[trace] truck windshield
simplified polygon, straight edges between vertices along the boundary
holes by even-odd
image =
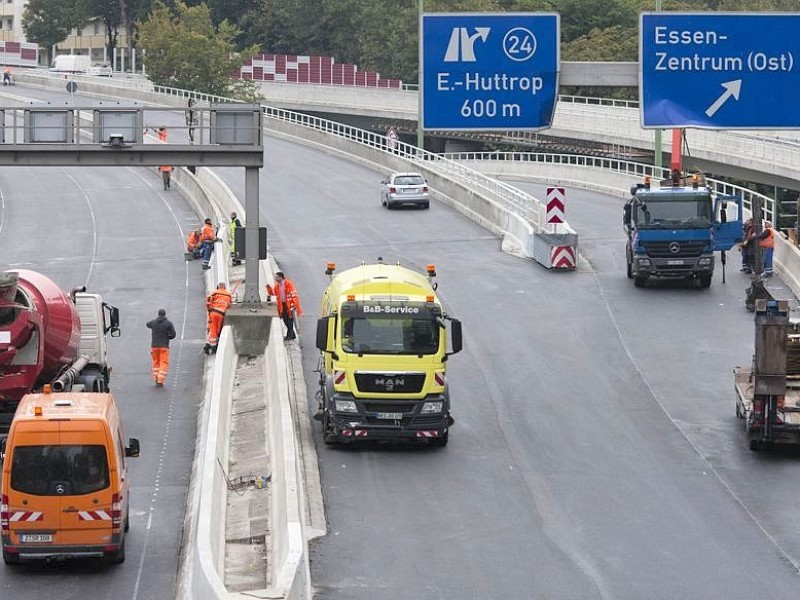
[[[707,228],[711,226],[712,203],[710,194],[706,192],[693,194],[667,192],[665,193],[650,193],[636,201],[634,215],[636,227],[639,229],[680,228]]]
[[[372,354],[424,355],[433,354],[439,349],[439,328],[437,322],[431,318],[421,319],[408,316],[381,316],[344,317],[342,325],[342,350],[347,353]]]
[[[109,487],[109,471],[105,447],[101,445],[36,445],[14,447],[10,481],[11,488],[20,492],[41,496],[62,495],[79,495],[92,493]]]

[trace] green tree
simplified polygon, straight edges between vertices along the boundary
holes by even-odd
[[[80,2],[67,3],[60,0],[29,0],[22,16],[22,25],[26,39],[44,48],[47,65],[51,63],[50,49],[66,39],[74,27],[82,25],[85,6]]]
[[[176,12],[172,13],[166,5],[159,1],[155,5],[150,15],[138,24],[140,43],[145,52],[144,62],[150,78],[157,84],[224,96],[234,93],[232,73],[256,52],[257,48],[248,48],[236,54],[234,40],[239,31],[226,20],[215,27],[212,22],[210,10],[206,4],[190,7],[180,1],[176,2]]]
[[[123,13],[127,8],[124,0],[88,0],[87,5],[87,9],[88,15],[98,18],[103,22],[105,28],[106,42],[106,48],[109,56],[113,56],[118,40],[119,30],[123,22]]]

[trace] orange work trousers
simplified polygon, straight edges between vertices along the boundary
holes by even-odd
[[[157,383],[163,384],[166,378],[169,368],[169,363],[170,351],[168,347],[151,347],[152,371],[153,380]]]
[[[221,332],[224,320],[224,315],[218,311],[214,310],[208,310],[208,336],[207,341],[210,346],[215,347],[218,345]]]

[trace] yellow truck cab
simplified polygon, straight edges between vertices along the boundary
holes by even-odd
[[[322,421],[323,439],[329,444],[362,440],[414,440],[437,446],[446,446],[453,420],[450,414],[450,402],[446,376],[446,362],[450,354],[458,353],[462,347],[461,322],[446,315],[436,295],[435,267],[428,264],[427,276],[400,265],[387,265],[379,259],[377,264],[365,264],[334,275],[335,264],[329,263],[326,272],[332,279],[322,298],[321,317],[318,322],[316,344],[321,353],[320,404],[316,418]],[[451,334],[451,350],[447,349],[448,321]]]
[[[0,536],[3,558],[8,565],[26,559],[47,560],[92,557],[104,558],[112,563],[121,563],[125,557],[125,534],[129,525],[129,480],[125,458],[139,456],[139,441],[132,437],[124,447],[123,426],[112,394],[80,392],[52,393],[46,385],[44,392],[25,395],[18,406],[3,448],[3,460],[0,517]]]

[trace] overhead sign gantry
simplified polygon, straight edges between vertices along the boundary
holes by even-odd
[[[421,112],[420,119],[424,130],[536,130],[549,127],[552,121],[558,90],[560,21],[557,13],[438,13],[422,15],[420,23]]]
[[[692,127],[714,129],[787,129],[800,127],[800,112],[797,107],[800,88],[800,13],[642,13],[640,24],[640,99],[642,126],[646,128]]]

